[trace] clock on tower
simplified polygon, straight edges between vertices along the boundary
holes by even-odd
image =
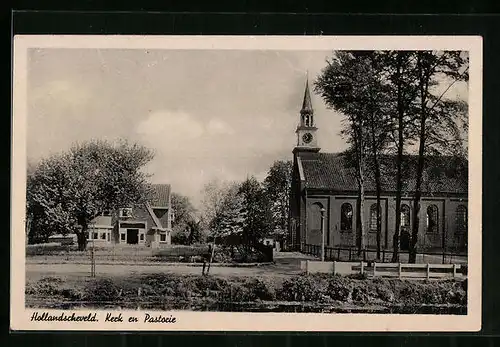
[[[299,152],[317,152],[321,149],[317,145],[317,138],[316,134],[317,130],[314,120],[314,111],[313,111],[308,81],[306,80],[305,92],[301,110],[300,111],[300,118],[299,123],[296,130],[297,138],[297,144],[294,150],[294,153]]]

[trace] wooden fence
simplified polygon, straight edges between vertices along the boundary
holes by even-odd
[[[369,277],[384,277],[404,279],[442,279],[465,278],[467,275],[467,268],[457,264],[416,264],[394,263],[377,263],[355,262],[329,262],[311,261],[307,260],[301,264],[302,269],[307,273],[325,273],[345,275],[351,275],[360,274]]]
[[[381,249],[381,259],[376,259],[377,251],[374,249],[363,249],[360,256],[356,247],[325,247],[325,261],[353,261],[357,260],[368,261],[372,261],[376,260],[383,263],[387,262],[391,262],[393,252],[391,250]],[[444,252],[419,252],[417,255],[417,259],[419,263],[434,263],[449,264],[458,263],[467,264],[467,255],[456,253],[442,251]],[[303,244],[302,247],[302,253],[309,254],[317,257],[321,257],[321,245]],[[400,262],[404,259],[408,258],[408,251],[400,251],[399,254]]]

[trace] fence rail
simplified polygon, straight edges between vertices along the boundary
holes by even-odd
[[[362,261],[358,262],[328,262],[312,261],[306,260],[301,264],[301,268],[307,273],[327,273],[345,275],[353,275],[358,274],[365,275],[369,277],[387,277],[403,279],[403,278],[412,279],[444,279],[465,278],[467,275],[467,268],[457,264],[416,264],[394,263],[367,263]]]
[[[369,261],[375,261],[383,263],[390,262],[392,261],[393,250],[383,249],[380,251],[381,255],[380,259],[377,259],[377,250],[373,249],[363,249],[360,255],[358,255],[358,249],[354,247],[325,247],[325,261],[357,261],[361,260],[366,262]],[[417,263],[432,263],[451,264],[456,263],[467,264],[467,256],[468,255],[450,252],[419,252],[417,255]],[[319,257],[321,257],[321,245],[303,244],[301,248],[303,253]],[[408,251],[400,251],[399,254],[400,261],[406,259],[409,255]]]

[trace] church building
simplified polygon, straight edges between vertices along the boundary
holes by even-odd
[[[348,164],[344,154],[340,153],[324,153],[320,150],[314,112],[312,105],[308,82],[306,82],[305,92],[296,131],[297,143],[293,151],[293,163],[288,242],[288,248],[300,251],[307,245],[322,245],[321,223],[323,214],[325,247],[355,247],[359,239],[359,193],[356,169]],[[420,206],[418,250],[434,251],[440,250],[463,252],[467,250],[468,202],[468,180],[467,161],[459,158],[447,156],[428,156],[426,160],[426,166],[423,177],[421,202]],[[381,213],[381,248],[391,250],[394,232],[396,204],[395,197],[396,188],[395,175],[386,172],[382,178]],[[401,204],[401,214],[400,247],[402,251],[408,250],[411,231],[415,172],[410,163],[417,157],[408,155],[404,157],[409,163],[403,176],[404,189]],[[376,196],[374,181],[367,172],[365,186],[364,221],[366,248],[376,249],[377,223],[377,213]],[[395,170],[395,156],[385,155],[382,159],[386,166]]]

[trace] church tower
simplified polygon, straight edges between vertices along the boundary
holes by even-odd
[[[318,129],[316,128],[314,120],[314,112],[312,106],[311,98],[309,88],[309,82],[307,78],[302,106],[302,108],[300,111],[300,118],[299,123],[296,130],[297,138],[297,144],[293,151],[294,155],[300,152],[317,152],[321,149],[318,146],[317,137],[316,133]]]

